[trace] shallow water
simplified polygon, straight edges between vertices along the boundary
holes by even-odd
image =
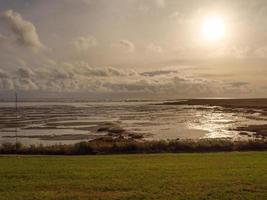
[[[149,140],[162,139],[179,139],[216,138],[225,138],[242,139],[249,136],[241,136],[238,131],[233,131],[236,127],[253,124],[266,124],[267,120],[266,116],[262,115],[259,109],[247,113],[245,109],[241,110],[239,109],[226,110],[220,107],[204,106],[163,105],[155,105],[155,102],[87,102],[80,103],[72,102],[53,103],[48,102],[40,103],[19,103],[18,118],[16,118],[14,103],[0,103],[0,143],[7,142],[15,142],[15,138],[4,136],[14,136],[17,124],[18,124],[18,136],[24,136],[45,135],[84,134],[89,135],[91,140],[103,136],[103,133],[97,132],[95,127],[101,127],[108,123],[126,130],[132,132],[143,134],[145,138]],[[46,140],[38,138],[30,138],[24,137],[17,140],[26,144],[56,144],[60,143],[69,144],[81,141],[80,139],[64,140]]]

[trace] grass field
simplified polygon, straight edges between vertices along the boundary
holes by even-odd
[[[101,199],[105,200],[114,199],[160,199],[164,200],[171,199],[190,199],[188,200],[215,199],[267,199],[267,152],[246,152],[240,153],[235,152],[231,153],[202,153],[180,154],[121,155],[93,156],[0,156],[0,199],[10,200],[47,199]]]

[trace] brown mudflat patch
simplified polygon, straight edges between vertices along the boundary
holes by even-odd
[[[245,127],[239,127],[235,130],[240,131],[244,131],[253,132],[258,135],[263,137],[267,137],[267,124],[263,124],[265,125],[252,125]]]

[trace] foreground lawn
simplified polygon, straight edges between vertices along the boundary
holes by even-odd
[[[0,156],[0,200],[55,199],[101,199],[105,200],[114,199],[188,199],[190,200],[213,199],[267,199],[267,152],[246,152],[242,153],[215,153],[193,154],[166,154],[144,155],[122,155],[98,156]]]

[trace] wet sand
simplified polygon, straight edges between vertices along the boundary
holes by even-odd
[[[267,112],[267,99],[196,99],[184,101],[174,102],[169,102],[158,104],[154,102],[137,102],[139,103],[121,102],[83,103],[61,103],[44,105],[39,103],[19,103],[18,119],[16,116],[13,103],[0,105],[0,143],[9,142],[14,142],[16,137],[15,131],[17,128],[19,141],[25,142],[28,144],[43,143],[41,144],[62,143],[75,143],[81,140],[87,141],[94,140],[105,137],[114,139],[123,138],[127,139],[162,140],[189,139],[214,138],[230,138],[235,140],[244,139],[261,136],[266,136]]]

